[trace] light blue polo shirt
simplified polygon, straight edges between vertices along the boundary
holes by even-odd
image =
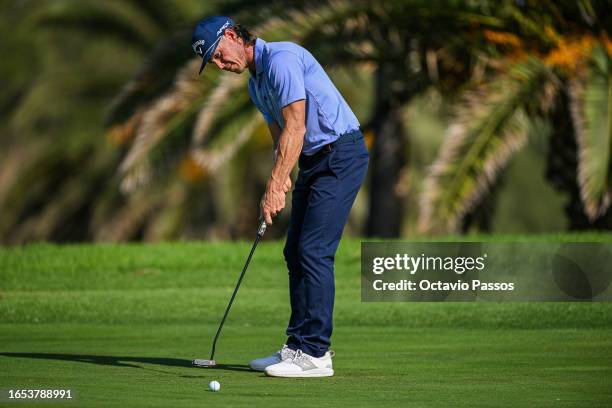
[[[257,37],[254,52],[256,75],[251,74],[248,86],[250,97],[268,123],[275,122],[284,129],[284,121],[280,110],[293,102],[305,99],[306,117],[306,132],[302,153],[309,155],[313,154],[323,146],[334,141],[344,134],[359,128],[358,120],[344,99],[318,62],[305,48],[290,42],[267,42]]]

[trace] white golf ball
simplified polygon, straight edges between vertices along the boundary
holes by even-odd
[[[212,381],[209,383],[209,387],[210,391],[216,392],[220,390],[220,383],[217,381]]]

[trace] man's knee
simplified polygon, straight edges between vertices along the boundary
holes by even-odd
[[[321,272],[326,269],[332,269],[334,260],[334,252],[332,248],[322,247],[320,241],[301,241],[297,248],[298,260],[299,264],[303,270],[307,271],[312,270],[317,270]]]

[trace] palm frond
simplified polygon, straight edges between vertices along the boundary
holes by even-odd
[[[46,7],[41,7],[29,17],[34,24],[65,30],[69,28],[78,29],[80,33],[87,33],[98,36],[102,34],[115,37],[123,41],[142,47],[152,46],[160,37],[163,31],[160,20],[156,20],[146,13],[142,12],[142,8],[130,2],[118,0],[107,0],[103,2],[88,0],[62,0],[48,3]]]
[[[105,121],[107,126],[112,126],[128,120],[137,110],[170,90],[174,84],[175,78],[178,70],[193,58],[193,52],[189,45],[190,32],[186,30],[179,30],[155,46],[147,57],[145,62],[131,80],[126,83],[111,103]]]
[[[456,231],[462,216],[476,206],[515,152],[522,148],[527,140],[529,122],[527,113],[534,101],[541,100],[554,79],[550,70],[539,60],[534,59],[516,66],[485,87],[467,93],[464,104],[458,108],[455,121],[449,127],[438,157],[425,180],[420,205],[419,229],[424,232],[433,233]]]
[[[121,242],[128,241],[134,238],[147,222],[150,215],[163,206],[165,199],[164,194],[150,194],[150,192],[143,190],[129,196],[127,201],[121,209],[115,213],[95,230],[94,237],[94,241],[113,242]]]
[[[195,114],[198,105],[202,98],[201,87],[197,76],[193,75],[198,66],[197,61],[193,60],[180,71],[174,89],[163,97],[159,99],[148,109],[142,115],[142,120],[137,129],[134,144],[121,164],[119,170],[123,177],[121,186],[123,191],[128,192],[146,184],[150,181],[152,175],[151,154],[165,146],[159,142],[175,128],[184,124],[184,119]],[[189,132],[177,132],[179,138],[188,139]]]
[[[605,213],[609,208],[612,200],[612,63],[604,48],[598,46],[593,49],[591,66],[583,73],[570,81],[570,107],[575,130],[578,147],[578,179],[581,197],[587,217],[592,221]]]
[[[127,2],[132,3],[140,12],[149,16],[152,20],[157,22],[163,27],[167,29],[171,29],[182,24],[188,19],[192,18],[195,10],[194,9],[193,1],[189,0],[127,0]]]
[[[146,53],[146,63],[143,67],[115,98],[110,107],[106,120],[106,125],[114,125],[128,119],[142,103],[146,103],[166,92],[171,87],[178,68],[194,55],[189,44],[191,27],[183,29],[176,29],[192,19],[193,5],[189,0],[172,1],[168,0],[110,0],[102,2],[94,0],[41,0],[30,12],[27,21],[31,25],[47,27],[56,30],[77,29],[80,36],[95,35],[97,39],[102,37],[119,39],[122,45],[140,49]]]
[[[191,150],[191,156],[198,165],[206,172],[213,175],[221,166],[229,161],[235,155],[239,148],[248,141],[257,127],[263,125],[263,119],[258,111],[254,113],[252,109],[241,117],[234,117],[233,126],[225,132],[225,135],[220,136],[216,144],[207,148],[196,148]]]
[[[234,103],[232,94],[240,90],[244,92],[248,78],[244,75],[238,75],[226,73],[222,78],[219,84],[214,89],[212,93],[207,99],[197,118],[194,129],[193,136],[194,145],[199,145],[203,143],[206,136],[219,113],[222,108]]]

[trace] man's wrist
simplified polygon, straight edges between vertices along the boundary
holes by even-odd
[[[266,187],[266,191],[275,192],[283,192],[283,183],[279,182],[277,178],[275,177],[271,177],[268,182]]]

